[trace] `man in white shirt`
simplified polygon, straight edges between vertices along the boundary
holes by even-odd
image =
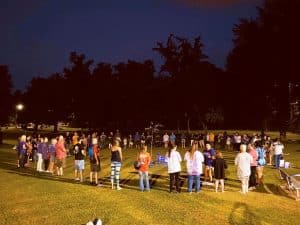
[[[275,163],[275,167],[278,169],[280,166],[280,159],[283,153],[284,145],[276,138],[273,144],[274,148]]]

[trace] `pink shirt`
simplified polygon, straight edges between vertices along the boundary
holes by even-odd
[[[253,159],[252,164],[251,162],[250,166],[257,166],[258,155],[256,150],[252,147],[249,147],[249,152],[248,152],[251,156]]]
[[[56,146],[55,144],[56,152],[56,158],[60,160],[66,157],[66,150],[64,146],[64,143],[62,142],[57,142]]]

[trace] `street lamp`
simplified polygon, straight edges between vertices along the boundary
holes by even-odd
[[[16,125],[17,125],[18,113],[18,111],[22,111],[24,109],[24,105],[20,103],[16,105],[16,109],[15,120]]]

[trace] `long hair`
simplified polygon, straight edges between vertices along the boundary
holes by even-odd
[[[223,158],[222,152],[219,150],[216,152],[216,158]]]
[[[195,143],[193,143],[190,151],[190,159],[193,160],[194,156],[194,154],[197,149],[196,150],[197,144]]]
[[[120,145],[120,143],[118,139],[114,138],[113,141],[113,146],[115,146],[119,147]]]

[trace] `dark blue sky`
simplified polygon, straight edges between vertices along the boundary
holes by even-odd
[[[161,56],[151,50],[157,41],[165,41],[170,33],[191,39],[200,35],[205,46],[204,50],[210,61],[220,67],[224,66],[227,54],[232,46],[232,29],[234,24],[238,22],[239,18],[255,18],[257,13],[256,6],[261,4],[264,0],[106,0],[85,1],[79,0],[2,0],[0,4],[0,26],[1,30],[0,41],[0,64],[8,65],[13,77],[14,88],[24,89],[33,76],[47,76],[56,72],[62,72],[63,68],[69,66],[68,58],[71,51],[76,51],[85,55],[96,62],[105,62],[116,63],[130,59],[136,60],[153,59],[158,66]]]

